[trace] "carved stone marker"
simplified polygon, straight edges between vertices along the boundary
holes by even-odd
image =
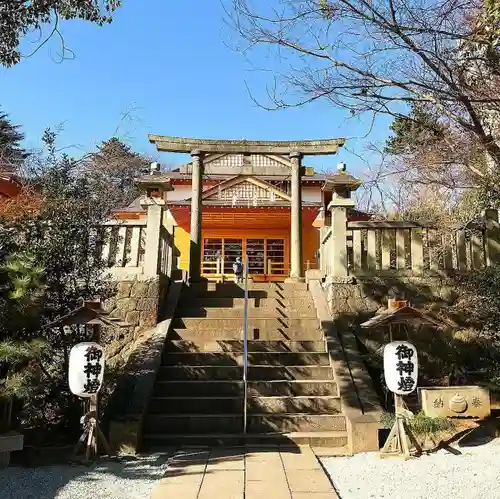
[[[485,388],[477,386],[457,386],[453,387],[434,387],[422,388],[418,389],[423,411],[427,416],[436,417],[443,417],[484,418],[489,416],[491,412],[489,390]]]

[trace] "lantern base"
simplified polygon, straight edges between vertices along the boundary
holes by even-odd
[[[402,414],[396,413],[396,420],[380,453],[380,458],[393,457],[401,457],[406,460],[410,458],[410,452],[414,447],[416,450],[416,454],[418,455],[422,454],[422,450],[411,430],[406,424],[404,416]]]
[[[99,454],[99,448],[100,446],[106,455],[111,456],[112,454],[110,446],[99,425],[97,418],[97,395],[93,395],[89,400],[89,409],[83,417],[82,420],[84,430],[74,449],[73,457],[73,461],[88,464],[92,463],[92,458],[95,460]],[[83,451],[83,456],[79,457],[79,454],[81,447]]]

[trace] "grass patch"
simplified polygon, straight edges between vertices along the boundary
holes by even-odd
[[[412,418],[407,420],[408,427],[412,430],[415,435],[423,436],[428,435],[433,435],[444,432],[452,431],[456,429],[456,424],[451,418],[431,417],[426,415],[421,411]],[[395,414],[386,412],[382,413],[381,422],[382,427],[388,429],[392,427],[395,421]]]

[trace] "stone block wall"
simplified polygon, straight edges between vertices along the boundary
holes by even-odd
[[[104,307],[111,317],[119,319],[129,325],[125,327],[115,328],[107,328],[103,331],[101,340],[105,349],[108,365],[116,365],[126,361],[138,344],[146,340],[148,335],[156,325],[159,320],[160,311],[169,282],[167,278],[158,278],[145,281],[135,280],[117,282],[115,296],[105,301]]]
[[[344,316],[353,318],[358,316],[362,323],[365,315],[369,317],[382,307],[386,308],[388,299],[395,297],[409,301],[412,306],[438,311],[454,303],[459,296],[456,284],[452,278],[407,278],[395,279],[385,278],[358,279],[350,283],[327,283],[323,285],[328,297],[328,303],[332,314],[340,319]]]
[[[386,396],[381,380],[382,374],[382,358],[383,348],[389,341],[389,331],[387,327],[366,329],[359,326],[382,310],[387,308],[388,299],[395,297],[409,301],[410,305],[432,314],[436,319],[450,322],[456,319],[457,305],[461,297],[456,282],[451,278],[422,278],[383,279],[385,278],[358,279],[350,283],[324,283],[324,289],[337,333],[342,337],[343,333],[355,334],[357,348],[366,364],[382,403]],[[454,340],[455,328],[445,326],[441,331],[426,325],[417,329],[393,326],[393,340],[410,340],[422,355],[421,383],[426,384],[438,384],[445,381],[448,373],[445,359],[449,356],[447,348]],[[389,404],[392,399],[388,398]]]

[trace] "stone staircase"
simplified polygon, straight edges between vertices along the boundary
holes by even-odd
[[[199,445],[282,444],[292,443],[337,448],[341,454],[347,447],[346,423],[323,334],[319,327],[313,300],[304,283],[254,283],[250,285],[248,333],[248,403],[247,435],[243,435],[244,390],[243,385],[243,334],[244,290],[234,283],[205,283],[185,288],[166,344],[143,429],[144,444],[148,447],[171,445]]]

